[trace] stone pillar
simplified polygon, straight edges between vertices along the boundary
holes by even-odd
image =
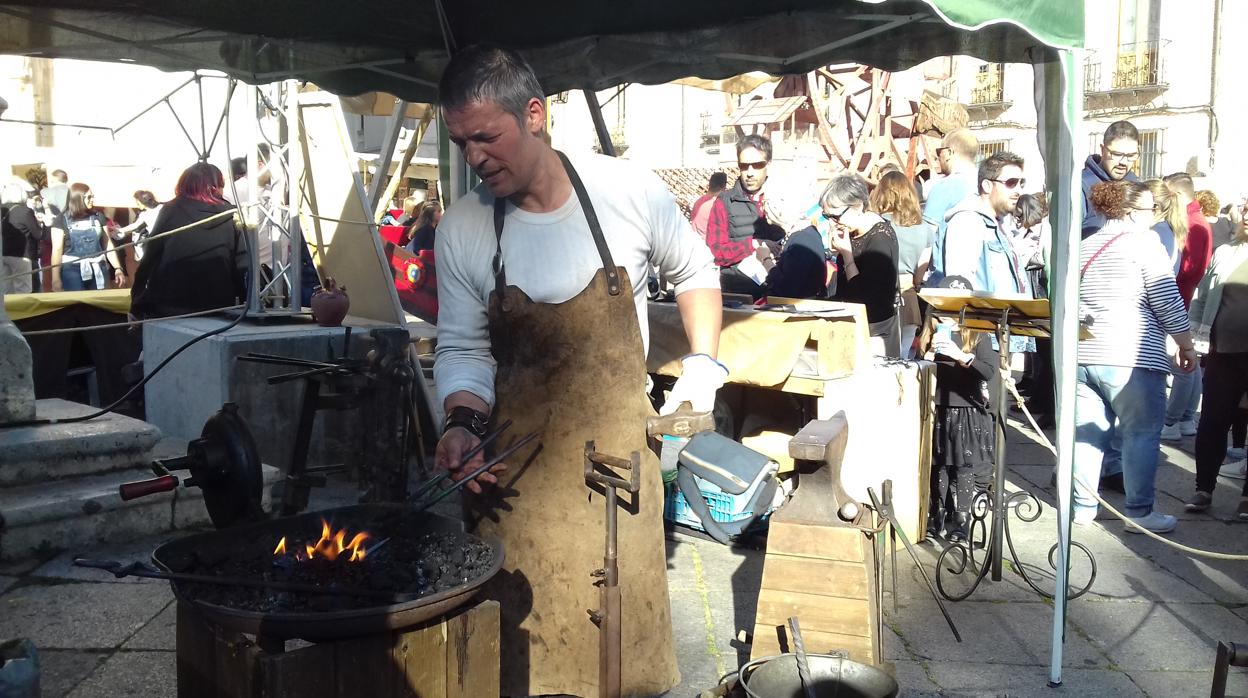
[[[0,288],[0,423],[28,420],[35,418],[35,399],[31,350],[28,344],[16,326],[9,319],[3,305],[3,290]]]

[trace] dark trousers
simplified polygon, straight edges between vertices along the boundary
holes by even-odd
[[[763,287],[748,276],[740,271],[735,267],[721,267],[720,272],[721,292],[749,295],[755,300],[762,298],[764,294]]]
[[[1201,417],[1199,421],[1195,440],[1196,488],[1201,491],[1212,493],[1216,485],[1218,472],[1226,456],[1227,446],[1227,435],[1237,414],[1240,401],[1248,389],[1248,353],[1215,353],[1205,356]],[[1243,495],[1248,497],[1248,480],[1243,487]]]

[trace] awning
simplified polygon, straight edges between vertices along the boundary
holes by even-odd
[[[215,69],[254,84],[286,78],[304,79],[336,93],[351,95],[380,90],[414,102],[436,102],[436,85],[450,47],[490,41],[520,49],[534,66],[547,94],[578,88],[604,89],[624,82],[656,84],[690,76],[717,81],[759,69],[772,74],[801,73],[825,64],[853,61],[896,71],[936,56],[962,54],[994,61],[1035,63],[1055,55],[1049,46],[1076,46],[1082,42],[1082,2],[967,0],[778,0],[761,4],[752,0],[721,0],[712,6],[666,0],[634,0],[624,12],[616,5],[576,0],[455,0],[375,0],[347,3],[336,0],[223,0],[181,3],[158,0],[10,0],[0,5],[0,53],[142,63],[168,70]],[[983,27],[971,32],[948,24],[945,18],[964,27]]]

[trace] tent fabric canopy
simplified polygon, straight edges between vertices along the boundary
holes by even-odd
[[[436,84],[451,47],[487,41],[520,49],[533,64],[547,94],[578,88],[602,89],[624,82],[655,84],[692,76],[718,80],[760,69],[772,74],[800,73],[828,63],[853,61],[891,70],[904,69],[936,56],[962,54],[993,61],[1040,62],[1056,55],[1041,40],[1056,46],[1078,45],[1082,39],[1082,2],[966,0],[779,0],[764,3],[720,0],[709,14],[703,4],[650,0],[634,0],[624,12],[616,5],[569,0],[455,0],[374,0],[352,3],[335,0],[216,0],[210,3],[172,3],[167,0],[9,0],[0,4],[0,53],[141,63],[168,70],[216,69],[252,84],[288,78],[310,81],[342,95],[382,90],[413,102],[436,102]],[[946,21],[981,29],[969,32]],[[449,41],[442,28],[441,16],[449,30]]]

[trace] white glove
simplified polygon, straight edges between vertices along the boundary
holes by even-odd
[[[674,413],[682,403],[689,402],[695,412],[713,412],[716,393],[723,385],[728,375],[728,369],[707,354],[693,354],[682,358],[682,373],[675,383],[658,414],[663,415]]]
[[[965,364],[969,363],[973,358],[973,354],[962,351],[960,347],[948,334],[940,334],[933,339],[932,346],[935,353],[949,357],[960,363]]]

